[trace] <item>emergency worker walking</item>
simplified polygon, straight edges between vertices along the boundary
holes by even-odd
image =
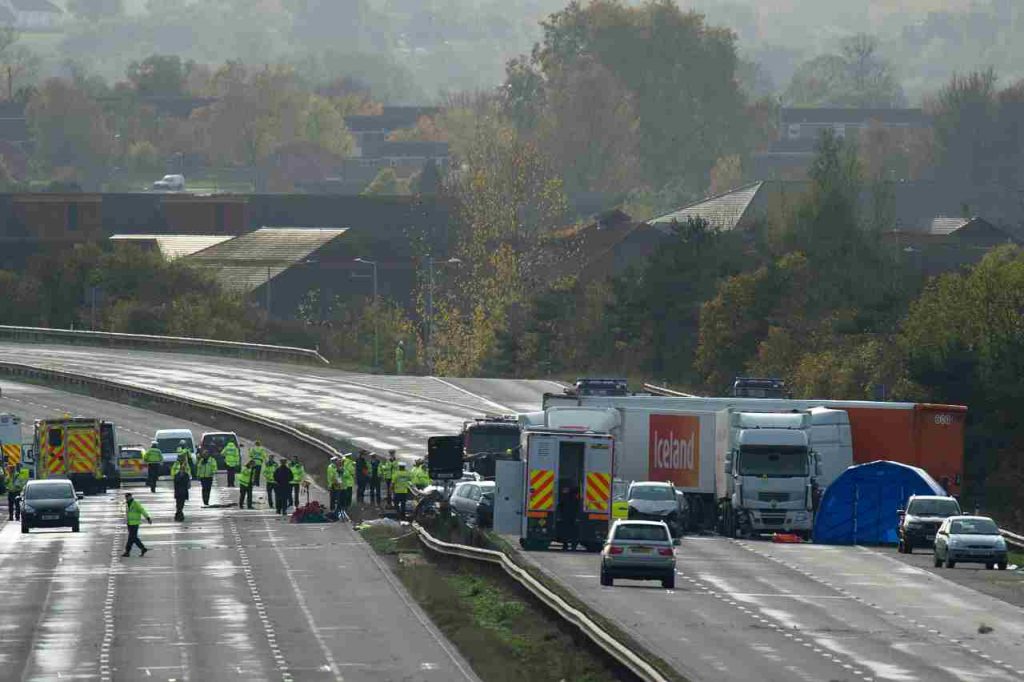
[[[252,500],[253,481],[257,468],[251,459],[242,469],[239,474],[238,479],[240,495],[239,496],[239,508],[253,509]]]
[[[235,476],[239,469],[241,461],[241,454],[238,447],[234,442],[229,440],[226,445],[222,448],[221,453],[225,466],[227,474],[227,487],[234,487],[235,483]]]
[[[204,506],[208,506],[213,483],[214,476],[217,470],[217,462],[215,458],[210,455],[209,451],[204,450],[197,465],[198,476],[201,486],[202,501]]]
[[[406,470],[406,463],[399,463],[398,469],[393,476],[393,485],[395,506],[398,512],[398,518],[401,520],[405,518],[406,510],[406,504],[412,479],[410,472]]]
[[[147,465],[147,484],[152,492],[155,492],[160,473],[160,469],[163,463],[163,456],[162,452],[159,448],[157,441],[152,441],[150,448],[146,450],[143,456],[143,460]]]
[[[129,557],[133,546],[138,546],[141,552],[140,556],[145,556],[148,550],[139,538],[138,533],[142,517],[146,519],[147,523],[152,524],[151,517],[141,503],[134,499],[132,493],[125,493],[126,517],[128,536],[123,557]]]
[[[286,515],[290,501],[291,472],[283,458],[274,474],[274,479],[276,486],[276,512],[282,516]]]

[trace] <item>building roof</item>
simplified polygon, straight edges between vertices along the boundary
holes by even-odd
[[[930,234],[935,235],[950,235],[968,224],[972,220],[965,218],[951,218],[940,216],[932,219],[927,227],[925,231]]]
[[[253,232],[230,239],[193,254],[189,258],[189,262],[215,270],[217,278],[225,289],[245,293],[251,292],[309,256],[346,232],[346,228],[320,228],[264,227]]]
[[[662,216],[646,221],[649,225],[661,228],[666,228],[673,223],[683,223],[692,218],[702,218],[717,230],[731,230],[737,227],[764,184],[763,182],[757,182],[699,201]]]
[[[63,10],[58,6],[48,0],[10,0],[10,4],[15,10],[23,12],[44,12],[62,14]]]
[[[780,121],[784,124],[861,124],[871,121],[893,125],[913,125],[923,127],[931,126],[931,119],[922,109],[916,108],[899,109],[893,108],[835,108],[831,107],[815,108],[783,107],[780,111]]]
[[[130,242],[137,243],[146,247],[158,249],[166,259],[170,260],[191,255],[215,245],[231,239],[231,235],[211,235],[151,234],[115,234],[109,238],[117,242],[126,243]]]

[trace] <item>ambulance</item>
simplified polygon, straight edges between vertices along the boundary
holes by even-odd
[[[36,421],[34,425],[33,445],[36,455],[37,466],[36,479],[57,478],[70,479],[79,493],[91,494],[105,492],[108,487],[116,487],[118,478],[117,469],[116,432],[114,423],[93,417],[73,417],[66,415],[61,417]]]

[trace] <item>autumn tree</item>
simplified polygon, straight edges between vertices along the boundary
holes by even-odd
[[[35,155],[39,162],[50,168],[65,166],[76,168],[87,174],[98,174],[112,152],[113,136],[107,126],[102,107],[85,92],[69,81],[54,78],[46,81],[28,103],[26,115],[35,143]]]
[[[886,107],[902,106],[904,99],[902,89],[894,73],[892,65],[878,54],[878,40],[865,34],[858,34],[842,41],[840,53],[820,55],[800,65],[795,72],[785,93],[785,101],[791,106]]]

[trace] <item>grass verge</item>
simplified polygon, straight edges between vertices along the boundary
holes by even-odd
[[[415,533],[409,534],[409,530],[376,526],[361,531],[367,542],[390,562],[392,568],[411,595],[485,682],[520,682],[525,679],[540,682],[570,680],[584,682],[608,682],[635,679],[569,625],[559,619],[508,578],[500,568],[475,562],[444,558],[422,553]]]

